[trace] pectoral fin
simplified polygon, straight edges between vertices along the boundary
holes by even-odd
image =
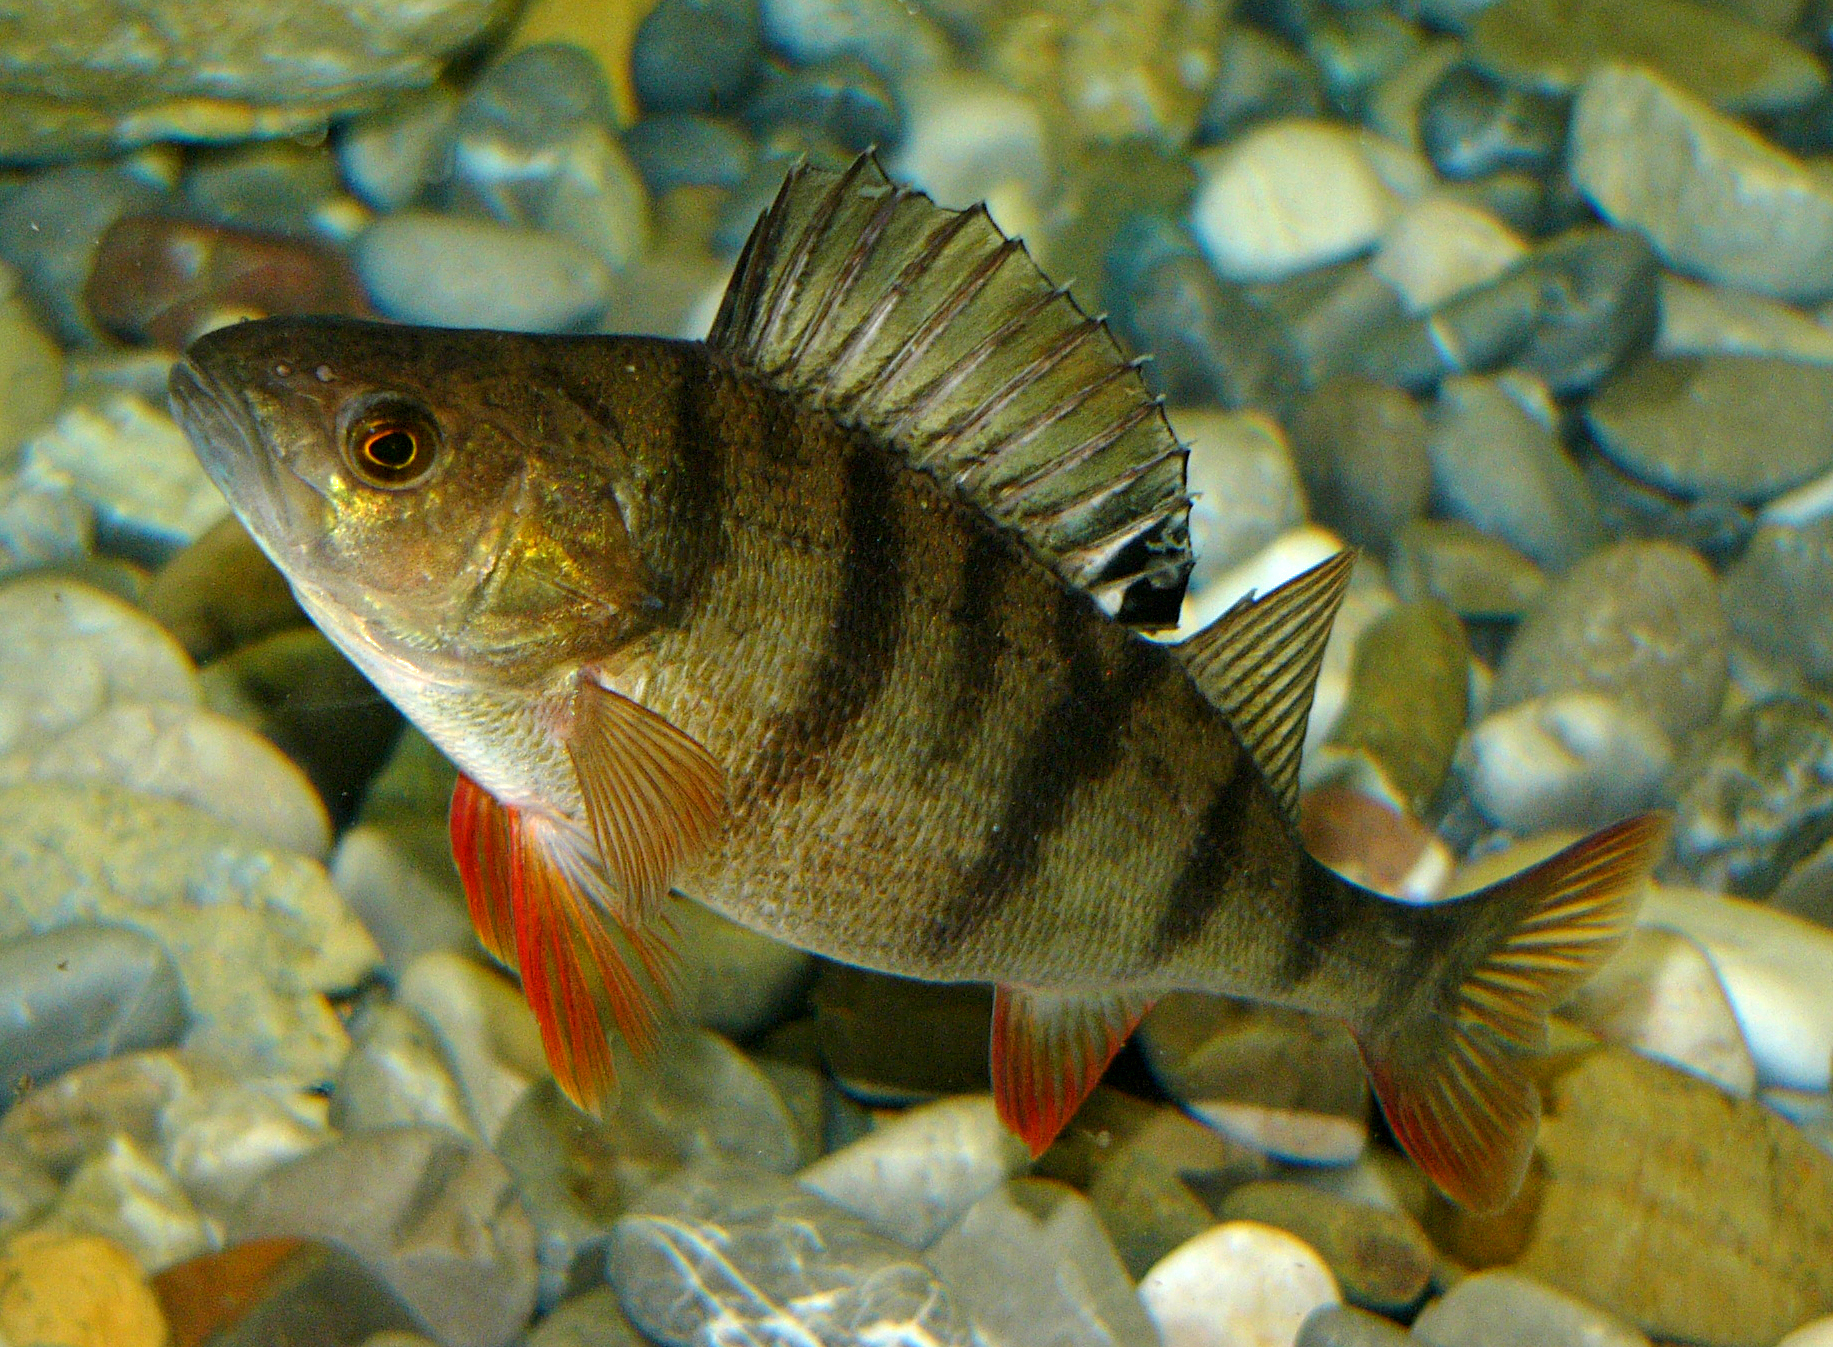
[[[724,810],[724,776],[719,766],[701,745],[666,720],[629,699],[588,679],[582,681],[575,696],[573,722],[565,741],[576,772],[594,841],[617,898],[620,918],[643,920],[655,912],[681,860],[708,842]]]
[[[1097,1083],[1108,1065],[1156,998],[1134,992],[1075,992],[1002,984],[996,988],[991,1043],[991,1074],[999,1117],[1039,1156],[1046,1150]]]
[[[451,826],[454,854],[480,940],[495,957],[520,971],[525,995],[541,1031],[545,1054],[559,1086],[581,1109],[599,1114],[614,1084],[614,1071],[598,1002],[601,993],[621,1034],[639,1054],[653,1047],[658,1023],[657,999],[666,994],[671,955],[662,926],[638,921],[621,911],[584,839],[568,824],[502,804],[462,774],[452,797]],[[605,925],[604,914],[616,922],[616,935]]]

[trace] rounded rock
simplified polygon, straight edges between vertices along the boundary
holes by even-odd
[[[1586,691],[1529,699],[1487,717],[1473,728],[1468,743],[1467,785],[1474,803],[1493,823],[1516,832],[1533,832],[1551,828],[1592,829],[1652,806],[1674,761],[1674,748],[1666,733],[1645,714],[1611,697]]]
[[[1048,184],[1049,161],[1043,116],[1035,102],[984,77],[955,73],[938,73],[907,81],[903,87],[907,113],[905,138],[890,168],[894,177],[920,188],[945,207],[965,208],[1016,189],[1025,194],[1040,194]]]
[[[611,275],[604,262],[577,243],[542,231],[488,221],[406,211],[380,221],[358,239],[354,249],[358,271],[379,309],[399,320],[432,325],[534,331],[572,331],[589,323],[607,306],[611,291]]]
[[[1459,65],[1446,72],[1426,94],[1418,115],[1421,145],[1441,174],[1452,179],[1471,179],[1511,168],[1542,175],[1555,165],[1565,139],[1565,109],[1561,100],[1525,90],[1507,88],[1467,65]]]
[[[729,111],[738,106],[757,78],[762,64],[762,35],[758,0],[660,0],[638,27],[631,55],[631,75],[638,102],[646,113],[701,113]]]
[[[1140,1283],[1139,1295],[1158,1327],[1164,1347],[1291,1347],[1306,1317],[1321,1306],[1341,1300],[1335,1280],[1315,1250],[1285,1231],[1251,1221],[1232,1221],[1217,1226],[1176,1249],[1151,1269]]]
[[[0,464],[8,461],[16,447],[53,416],[63,396],[64,370],[63,354],[56,343],[40,329],[18,289],[18,272],[0,261],[0,386],[8,390],[6,398],[0,402]]]
[[[1788,663],[1814,682],[1833,684],[1833,604],[1826,601],[1833,592],[1833,515],[1798,527],[1770,525],[1760,528],[1725,577],[1724,601],[1736,634],[1765,654]]]
[[[1357,377],[1343,377],[1328,382],[1304,396],[1291,420],[1293,447],[1308,499],[1317,518],[1355,544],[1381,553],[1403,527],[1425,513],[1430,482],[1427,424],[1418,404],[1403,391]]]
[[[1187,486],[1193,497],[1190,522],[1192,545],[1197,558],[1191,582],[1200,586],[1254,555],[1280,535],[1304,522],[1304,499],[1292,455],[1278,422],[1259,412],[1229,413],[1193,409],[1176,413],[1175,431],[1190,451],[1187,463]]]
[[[738,187],[752,170],[757,149],[742,129],[729,123],[698,115],[672,114],[647,117],[626,132],[623,144],[649,192],[657,199],[676,189],[710,187],[729,190]]]
[[[1464,291],[1494,281],[1527,254],[1527,245],[1495,215],[1450,196],[1429,196],[1408,209],[1387,232],[1371,265],[1372,271],[1399,291],[1415,313],[1429,311]]]
[[[1637,1329],[1612,1314],[1526,1276],[1506,1271],[1489,1271],[1467,1278],[1421,1312],[1413,1327],[1413,1336],[1432,1347],[1542,1347],[1551,1343],[1583,1343],[1590,1347],[1649,1347],[1648,1339]]]
[[[158,1302],[134,1259],[115,1242],[93,1235],[36,1231],[17,1236],[0,1249],[0,1334],[10,1343],[56,1343],[61,1347],[165,1347],[169,1332]]]

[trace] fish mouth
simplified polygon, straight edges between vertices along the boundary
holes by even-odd
[[[203,468],[256,537],[285,531],[297,512],[295,498],[307,484],[288,473],[289,483],[278,471],[280,459],[245,399],[225,386],[204,366],[187,356],[173,365],[168,380],[168,400],[175,419],[187,436]]]

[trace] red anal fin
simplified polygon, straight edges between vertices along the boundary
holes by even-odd
[[[652,711],[589,679],[582,679],[574,699],[572,723],[565,739],[576,773],[593,838],[623,915],[639,920],[655,913],[681,861],[709,841],[724,811],[724,777],[721,768],[698,742]]]
[[[1028,1145],[1034,1157],[1044,1153],[1089,1093],[1156,998],[1133,992],[1075,992],[1003,984],[996,987],[991,1042],[991,1074],[998,1114],[1004,1123]]]
[[[614,1086],[615,1072],[600,1009],[602,999],[618,1031],[640,1056],[654,1047],[659,1017],[656,1001],[667,994],[671,955],[664,931],[626,916],[607,884],[587,841],[569,825],[501,803],[461,775],[453,798],[452,829],[455,856],[480,939],[493,954],[520,971],[525,995],[539,1027],[547,1060],[561,1089],[583,1110],[599,1115]],[[616,935],[605,923],[607,916],[617,925]]]

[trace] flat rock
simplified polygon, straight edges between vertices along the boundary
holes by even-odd
[[[1646,925],[1637,927],[1623,949],[1561,1005],[1559,1014],[1606,1039],[1682,1068],[1713,1082],[1735,1095],[1748,1098],[1755,1090],[1756,1069],[1732,1004],[1709,958],[1697,943],[1670,930]]]
[[[1371,157],[1367,140],[1354,130],[1324,122],[1295,119],[1258,126],[1232,144],[1211,154],[1191,213],[1192,226],[1211,263],[1226,278],[1245,281],[1273,281],[1366,251],[1372,247],[1401,212],[1401,201]]]
[[[1744,291],[1708,285],[1664,271],[1659,286],[1661,317],[1654,353],[1663,356],[1694,356],[1723,354],[1778,357],[1813,364],[1833,364],[1833,333],[1790,305]]]
[[[1292,443],[1308,499],[1319,521],[1340,532],[1351,543],[1381,551],[1405,525],[1425,513],[1430,485],[1427,423],[1418,403],[1404,391],[1350,375],[1327,382],[1303,396],[1291,419]]]
[[[799,1184],[863,1219],[880,1233],[918,1250],[927,1246],[980,1198],[1022,1169],[1028,1157],[1023,1144],[1000,1122],[989,1096],[964,1096],[916,1108],[847,1147],[821,1159],[797,1175]]]
[[[0,261],[0,385],[9,388],[9,396],[0,414],[0,463],[8,460],[15,448],[53,416],[63,396],[64,362],[58,343],[41,330],[25,298],[19,292],[19,275],[14,268]]]
[[[1223,1221],[1254,1221],[1291,1232],[1317,1253],[1333,1273],[1345,1300],[1353,1304],[1390,1313],[1403,1313],[1423,1298],[1434,1271],[1436,1255],[1424,1230],[1407,1214],[1350,1201],[1292,1181],[1271,1180],[1246,1184],[1228,1193],[1216,1212]]]
[[[1400,292],[1413,312],[1427,312],[1464,291],[1496,279],[1529,252],[1521,238],[1493,214],[1449,196],[1429,196],[1408,208],[1387,230],[1371,263],[1373,271]]]
[[[381,1277],[449,1347],[504,1347],[523,1329],[533,1309],[536,1289],[534,1234],[509,1175],[498,1159],[440,1128],[407,1126],[355,1134],[281,1168],[248,1194],[228,1225],[230,1242],[287,1235],[320,1239],[345,1246]]]
[[[1510,646],[1491,693],[1491,708],[1500,709],[1537,696],[1575,691],[1591,691],[1618,696],[1644,711],[1670,736],[1683,736],[1718,712],[1727,679],[1727,624],[1713,573],[1694,552],[1665,542],[1623,542],[1598,550],[1560,577],[1526,618]]]
[[[912,1251],[873,1232],[857,1218],[781,1178],[724,1163],[704,1164],[647,1191],[638,1207],[618,1222],[607,1264],[607,1276],[639,1330],[668,1347],[710,1347],[731,1340],[783,1339],[836,1347],[867,1340],[897,1347],[967,1347],[974,1335],[965,1310]]]
[[[273,851],[260,841],[181,804],[105,786],[38,783],[0,789],[0,934],[17,934],[85,921],[109,922],[146,932],[162,942],[178,968],[192,1016],[187,1049],[234,1072],[283,1075],[307,1084],[329,1080],[347,1049],[347,1036],[322,994],[351,987],[378,962],[374,943],[348,913],[321,868],[309,860]]]
[[[485,220],[405,211],[381,221],[357,239],[353,260],[378,309],[397,320],[433,325],[496,328],[526,331],[569,331],[590,323],[610,301],[611,273],[602,260],[576,243],[537,229]]]
[[[331,114],[376,102],[399,90],[433,83],[446,58],[505,18],[504,0],[436,0],[407,12],[379,11],[360,3],[283,3],[253,11],[233,5],[170,3],[153,10],[126,3],[95,3],[73,15],[27,10],[9,30],[5,53],[4,113],[0,113],[0,159],[93,155],[160,140],[229,140],[298,134],[322,128]]]
[[[307,776],[267,740],[227,717],[177,703],[114,703],[31,754],[0,758],[0,784],[28,781],[103,782],[189,804],[280,849],[323,860],[330,847],[330,820]]]
[[[1588,1347],[1648,1347],[1648,1339],[1634,1327],[1611,1314],[1528,1277],[1506,1272],[1486,1272],[1459,1282],[1445,1296],[1427,1306],[1415,1322],[1412,1336],[1436,1347],[1509,1347],[1548,1344],[1584,1344]]]
[[[0,1332],[8,1342],[54,1343],[61,1347],[167,1347],[167,1327],[158,1303],[131,1256],[112,1241],[96,1236],[26,1231],[0,1247]]]
[[[1725,603],[1734,631],[1761,652],[1791,665],[1808,678],[1823,684],[1833,683],[1833,607],[1821,601],[1833,588],[1833,519],[1832,515],[1798,526],[1771,524],[1760,527],[1725,576]]]
[[[1470,43],[1473,59],[1497,78],[1518,86],[1561,96],[1581,87],[1587,74],[1608,63],[1646,67],[1702,100],[1734,112],[1774,111],[1806,103],[1827,84],[1824,68],[1797,46],[1739,20],[1727,7],[1691,3],[1687,0],[1648,0],[1629,7],[1606,0],[1504,0],[1486,8],[1471,27]]]
[[[264,1347],[295,1341],[410,1347],[425,1340],[407,1332],[421,1324],[406,1304],[352,1253],[332,1244],[287,1237],[249,1241],[167,1268],[152,1283],[171,1328],[171,1347]],[[406,1335],[408,1342],[378,1337],[384,1333]]]
[[[1833,292],[1833,189],[1824,176],[1677,86],[1644,69],[1605,64],[1592,71],[1580,90],[1573,114],[1569,168],[1575,183],[1610,222],[1643,231],[1674,267],[1715,282],[1799,301],[1818,300]]]
[[[976,1338],[988,1347],[1028,1347],[1042,1341],[1070,1347],[1157,1347],[1158,1336],[1089,1200],[1061,1183],[1023,1178],[1001,1186],[980,1199],[925,1252],[925,1260],[941,1276],[974,1323]]]
[[[1289,1232],[1251,1221],[1229,1221],[1206,1232],[1169,1254],[1143,1278],[1138,1293],[1158,1328],[1164,1347],[1291,1347],[1305,1318],[1320,1306],[1339,1301],[1339,1292],[1329,1270],[1311,1247]]]
[[[108,550],[154,565],[163,561],[229,515],[228,506],[203,469],[188,441],[164,409],[133,393],[115,393],[93,404],[72,404],[52,424],[24,444],[22,464],[67,472],[78,494],[95,508],[99,542]]]
[[[211,1249],[214,1234],[190,1200],[159,1163],[128,1138],[117,1137],[75,1170],[39,1228],[103,1236],[129,1252],[142,1269],[151,1274]]]
[[[144,933],[112,926],[77,923],[38,935],[27,934],[0,944],[0,1058],[1,1097],[9,1106],[23,1089],[48,1082],[72,1066],[122,1053],[174,1044],[189,1027],[177,968],[158,941]]]
[[[1389,576],[1400,599],[1436,598],[1465,620],[1519,620],[1539,597],[1548,584],[1544,572],[1515,548],[1465,523],[1441,520],[1415,520],[1400,531],[1389,559]]]
[[[1193,497],[1190,528],[1197,560],[1192,583],[1202,584],[1248,558],[1281,534],[1305,521],[1303,489],[1284,433],[1276,419],[1259,412],[1228,413],[1193,409],[1176,413],[1176,434],[1190,448],[1186,480]]]
[[[1466,784],[1473,802],[1493,823],[1519,833],[1554,828],[1589,830],[1654,805],[1674,761],[1673,741],[1646,713],[1619,698],[1583,691],[1528,698],[1486,717],[1473,727],[1467,743]]]
[[[371,1007],[354,1035],[353,1045],[332,1088],[329,1123],[344,1133],[405,1124],[424,1124],[445,1127],[468,1139],[477,1139],[463,1096],[431,1028],[418,1014],[402,1006],[385,1004]]]

